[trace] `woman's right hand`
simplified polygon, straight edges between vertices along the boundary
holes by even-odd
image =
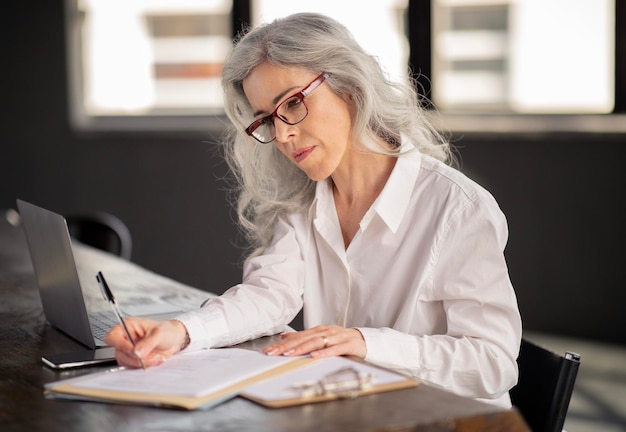
[[[115,348],[116,359],[119,365],[134,368],[145,366],[150,367],[159,365],[174,354],[179,352],[185,341],[187,330],[182,322],[175,320],[160,322],[147,319],[130,317],[124,320],[136,345],[132,344],[121,325],[117,325],[109,331],[104,340],[107,344]]]

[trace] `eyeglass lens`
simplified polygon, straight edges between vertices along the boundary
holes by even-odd
[[[302,121],[307,116],[308,112],[306,105],[303,100],[303,96],[298,94],[282,102],[276,109],[275,114],[279,119],[288,124],[294,125]],[[264,121],[254,130],[253,134],[255,138],[262,142],[271,142],[275,137],[275,117],[269,117]]]

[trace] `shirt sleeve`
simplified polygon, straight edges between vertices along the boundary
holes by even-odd
[[[431,251],[431,274],[429,287],[420,297],[420,301],[438,302],[445,313],[447,328],[445,334],[419,335],[405,333],[389,328],[359,328],[368,346],[366,360],[398,371],[461,395],[476,398],[495,399],[505,396],[508,390],[516,384],[518,373],[516,360],[521,338],[521,321],[514,291],[510,281],[504,255],[508,232],[505,218],[492,197],[486,193],[468,201],[441,226],[437,241]]]
[[[302,295],[304,280],[304,266],[294,228],[282,219],[275,224],[273,241],[269,248],[261,255],[249,259],[244,266],[243,282],[229,289],[219,297],[210,298],[200,309],[183,314],[177,318],[186,326],[190,336],[190,344],[187,350],[227,346],[264,336],[275,334],[284,331],[302,307]]]

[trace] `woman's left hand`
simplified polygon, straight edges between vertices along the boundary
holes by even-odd
[[[264,348],[263,352],[268,355],[300,356],[309,354],[315,358],[320,358],[334,356],[349,355],[364,358],[367,352],[366,345],[363,336],[357,329],[338,326],[318,326],[316,327],[302,331],[285,333],[281,334],[281,341],[268,346]]]

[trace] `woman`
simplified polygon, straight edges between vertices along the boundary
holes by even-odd
[[[253,248],[245,263],[242,283],[209,300],[200,309],[163,323],[132,318],[127,321],[138,343],[134,349],[118,325],[105,340],[116,348],[119,364],[156,366],[178,351],[227,346],[258,337],[282,332],[304,305],[304,331],[283,333],[280,341],[264,348],[267,355],[356,356],[465,396],[486,399],[503,406],[510,406],[508,391],[517,381],[516,359],[521,337],[521,322],[503,254],[508,235],[505,217],[490,194],[445,163],[451,160],[449,145],[428,124],[412,86],[389,82],[375,59],[365,53],[341,24],[317,14],[297,14],[254,29],[238,41],[223,70],[226,111],[234,126],[224,152],[239,184],[237,207],[239,218]]]

